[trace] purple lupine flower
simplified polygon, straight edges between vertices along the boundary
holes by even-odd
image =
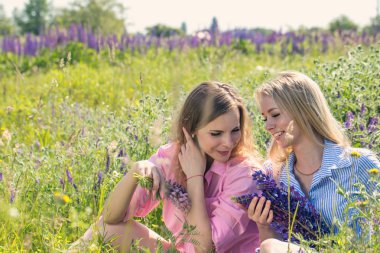
[[[345,128],[347,129],[351,127],[351,124],[354,118],[354,114],[350,111],[349,110],[346,114],[346,121],[344,123]]]
[[[364,131],[365,127],[364,124],[361,123],[359,126],[359,129],[362,131]]]
[[[378,123],[378,118],[376,117],[370,117],[369,119],[368,128],[368,132],[371,133],[375,131],[376,131]]]
[[[185,188],[181,185],[171,180],[166,181],[165,179],[164,181],[164,188],[165,186],[164,194],[163,198],[164,198],[170,201],[180,210],[185,213],[188,213],[191,207],[191,201],[187,192]],[[153,182],[152,178],[144,176],[138,175],[140,174],[134,174],[134,177],[136,177],[140,186],[147,189],[151,189],[153,186]],[[158,199],[161,198],[159,194],[160,190],[158,190],[156,198]]]
[[[61,183],[63,190],[65,187],[65,182],[63,178],[60,178],[60,185]]]
[[[318,212],[308,199],[295,190],[293,186],[290,186],[290,202],[288,202],[288,190],[286,185],[282,184],[278,186],[273,178],[264,174],[261,170],[254,172],[252,176],[257,185],[256,188],[262,191],[261,196],[255,193],[234,197],[232,199],[247,209],[253,197],[265,197],[266,199],[271,201],[271,207],[274,212],[273,222],[271,223],[271,227],[280,234],[282,235],[284,240],[287,240],[289,235],[289,217],[291,221],[295,215],[295,221],[292,229],[293,233],[297,233],[302,235],[305,240],[315,240],[324,234],[328,233],[329,229],[326,223],[321,218]],[[293,235],[290,240],[297,243],[298,241]]]
[[[178,209],[185,213],[189,213],[191,206],[191,201],[187,192],[185,188],[181,185],[173,181],[170,180],[165,182],[166,189],[165,194],[165,198],[169,199]]]
[[[105,172],[106,174],[109,170],[110,166],[110,157],[108,148],[106,146],[106,165]]]
[[[0,173],[0,181],[4,180],[3,179],[3,173]]]
[[[362,103],[361,107],[360,116],[362,117],[364,114],[366,110],[366,107],[364,103]]]
[[[11,204],[14,203],[15,195],[15,190],[13,188],[11,189],[10,202]]]
[[[98,176],[97,185],[100,186],[102,182],[103,176],[103,172],[101,171],[99,171]]]
[[[73,183],[73,179],[70,171],[69,168],[66,168],[66,173],[68,180],[71,184]]]

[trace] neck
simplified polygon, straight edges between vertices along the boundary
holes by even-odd
[[[313,172],[321,166],[323,155],[323,147],[316,143],[310,140],[304,140],[300,145],[294,146],[293,145],[293,150],[295,154],[296,160],[297,169],[307,174],[307,173],[311,173]]]

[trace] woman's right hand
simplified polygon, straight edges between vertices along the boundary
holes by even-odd
[[[163,177],[160,172],[158,168],[151,162],[147,160],[141,160],[143,161],[139,161],[134,164],[132,172],[137,174],[140,176],[144,177],[148,177],[152,179],[152,187],[151,192],[153,196],[157,196],[157,194],[163,188],[162,186],[164,182]]]
[[[186,139],[186,143],[181,146],[178,156],[179,161],[182,169],[187,178],[192,177],[196,175],[204,175],[206,168],[206,155],[198,147],[195,143],[190,135],[184,127],[183,129],[184,135]]]
[[[254,197],[251,202],[248,208],[248,216],[251,220],[255,221],[258,226],[258,227],[262,227],[269,226],[270,224],[273,220],[273,210],[270,209],[271,205],[271,201],[266,199],[265,197],[257,198],[259,197]]]

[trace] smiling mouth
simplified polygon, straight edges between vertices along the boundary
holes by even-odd
[[[280,132],[276,132],[278,133],[273,134],[273,137],[277,140],[286,132],[282,131]]]
[[[230,152],[231,151],[218,151],[219,154],[223,156],[227,156]]]

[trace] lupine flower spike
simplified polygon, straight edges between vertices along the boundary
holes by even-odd
[[[164,194],[163,198],[164,198],[170,201],[180,210],[185,213],[188,213],[191,207],[191,202],[187,192],[185,188],[181,185],[173,181],[169,180],[164,182]],[[135,173],[134,175],[137,179],[140,186],[147,189],[152,189],[153,185],[153,180],[149,177],[145,177]],[[160,188],[157,192],[157,194],[156,198],[160,200]]]
[[[289,235],[289,220],[295,220],[292,228],[293,234],[301,234],[305,240],[316,240],[329,231],[327,224],[323,222],[318,212],[310,202],[291,186],[290,189],[290,202],[288,202],[288,190],[286,185],[282,184],[278,186],[273,178],[265,174],[261,171],[257,171],[252,175],[254,181],[255,179],[257,189],[262,191],[261,196],[255,193],[234,197],[232,199],[247,209],[253,197],[265,197],[266,199],[271,201],[271,207],[274,212],[273,222],[271,223],[271,227],[278,233],[283,236],[283,240],[287,240]],[[293,235],[290,240],[297,243],[298,241]],[[290,208],[288,207],[288,203],[290,203]]]

